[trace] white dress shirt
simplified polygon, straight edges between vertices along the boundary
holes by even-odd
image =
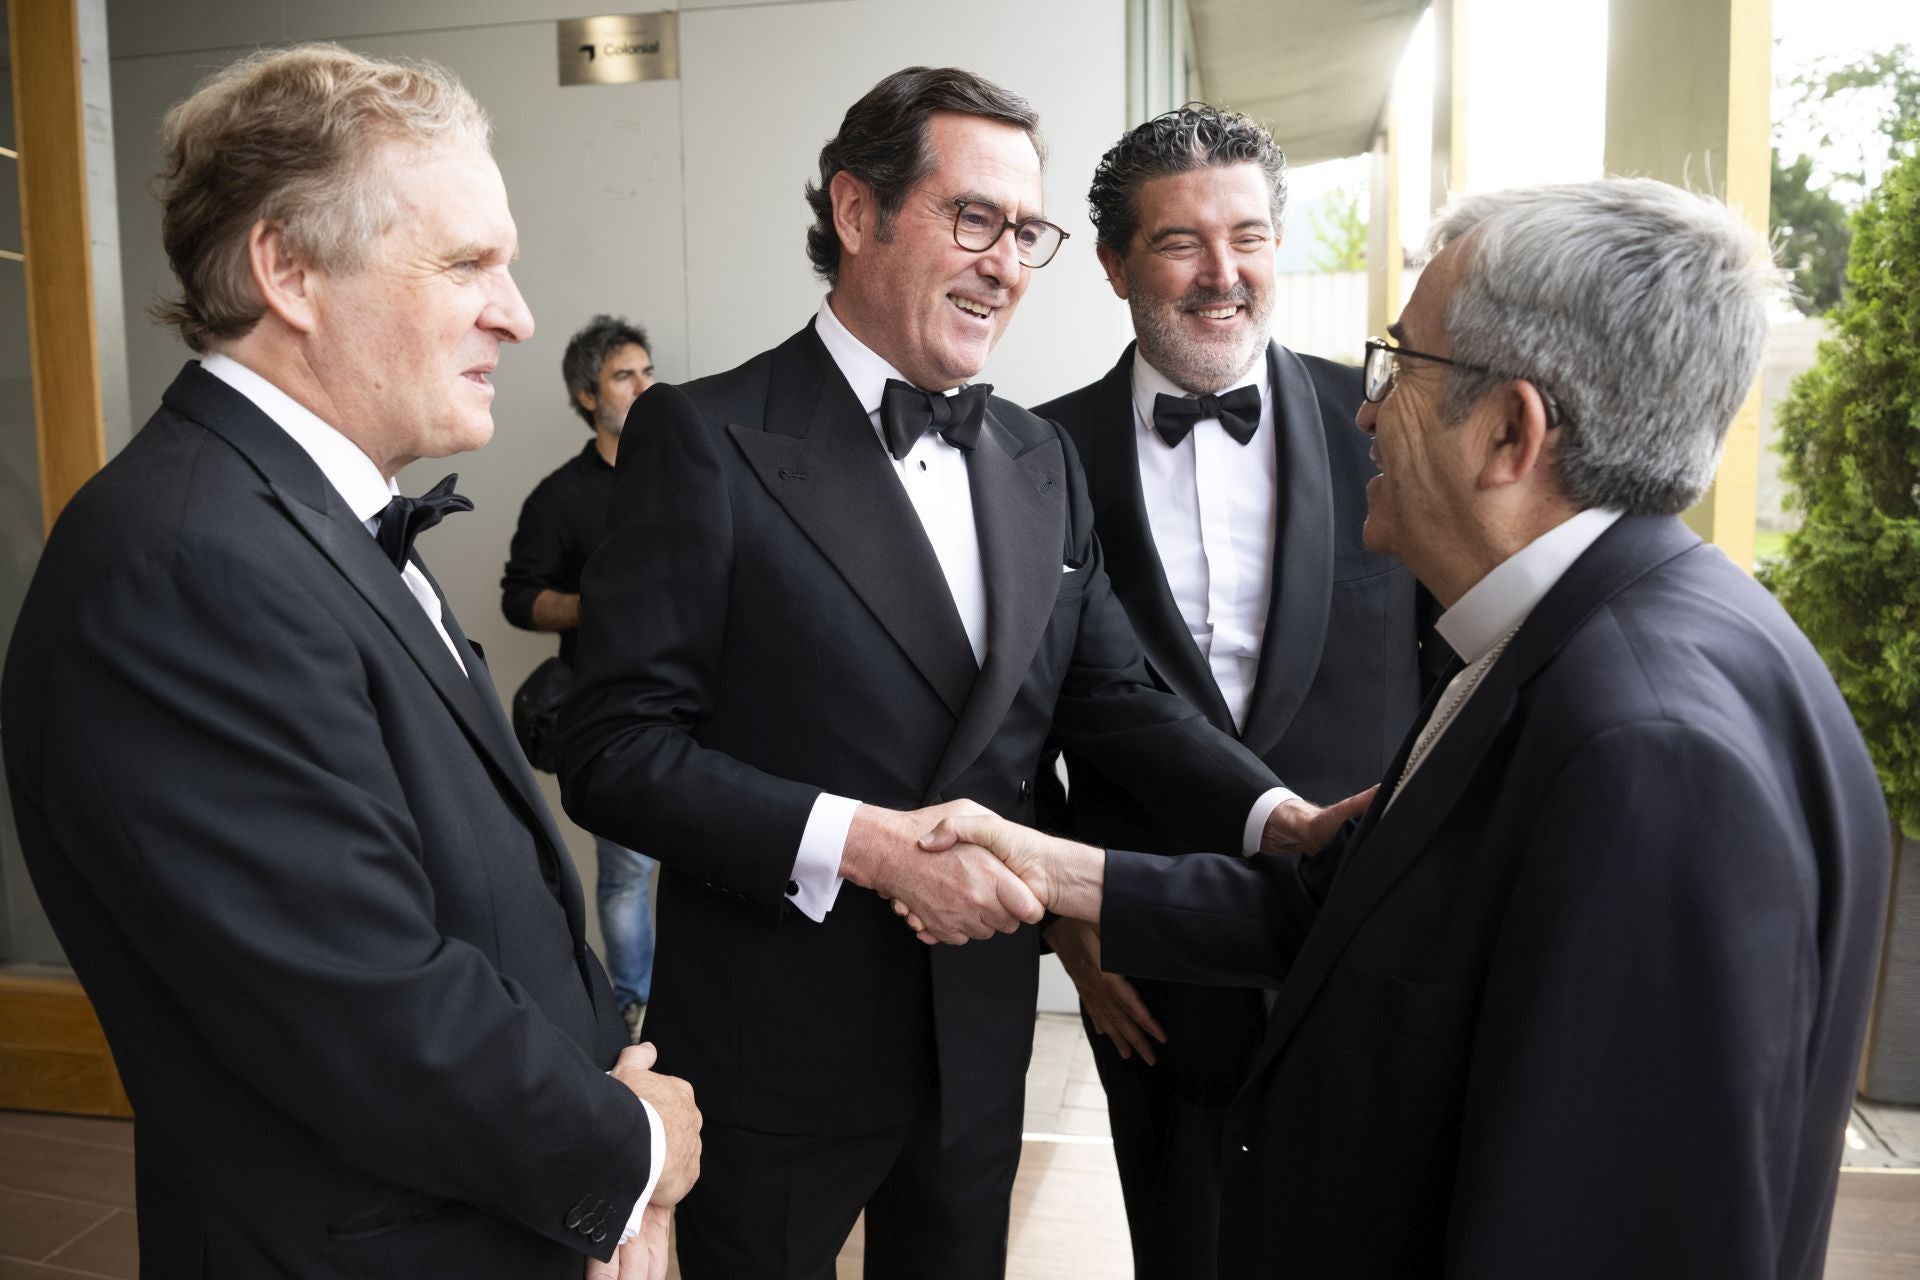
[[[878,414],[887,380],[909,381],[850,332],[834,315],[829,300],[823,302],[815,319],[816,332],[867,415],[881,447],[915,509],[939,563],[977,664],[983,665],[986,657],[987,600],[965,452],[932,431],[922,435],[903,459],[894,460],[886,450]],[[823,792],[816,800],[803,832],[790,879],[798,888],[790,899],[808,918],[822,922],[835,901],[842,882],[839,867],[850,825],[860,801]]]
[[[1147,520],[1173,597],[1197,648],[1208,663],[1236,729],[1243,729],[1257,673],[1271,594],[1278,479],[1275,413],[1264,352],[1243,377],[1213,394],[1253,385],[1260,391],[1261,409],[1255,434],[1244,446],[1228,435],[1217,417],[1198,420],[1179,444],[1169,448],[1152,425],[1156,396],[1189,397],[1136,351],[1132,369],[1136,448]]]
[[[1247,385],[1259,388],[1262,406],[1255,434],[1244,446],[1228,435],[1218,418],[1199,419],[1179,445],[1169,447],[1153,427],[1153,408],[1157,395],[1190,396],[1135,351],[1133,365],[1134,440],[1149,528],[1174,601],[1223,698],[1236,731],[1242,730],[1255,685],[1270,600],[1279,483],[1274,402],[1264,350],[1243,377],[1213,393],[1218,395]],[[1275,807],[1296,794],[1283,787],[1263,794],[1243,828],[1242,854],[1257,853],[1267,818]]]
[[[1620,510],[1586,509],[1538,537],[1497,566],[1459,598],[1437,621],[1436,629],[1466,665],[1448,685],[1413,750],[1388,802],[1389,808],[1477,688],[1531,612],[1581,555],[1621,516]]]
[[[372,536],[377,532],[377,519],[398,490],[395,481],[384,478],[368,455],[357,445],[263,377],[226,355],[214,353],[203,360],[202,368],[243,395],[299,445]],[[651,1157],[649,1177],[620,1239],[623,1243],[637,1232],[644,1209],[663,1170],[666,1157],[665,1130],[653,1105],[636,1095],[648,1119]],[[400,574],[464,676],[467,672],[444,625],[441,601],[424,575],[410,560]]]
[[[247,398],[304,450],[354,514],[373,533],[377,533],[378,518],[398,491],[396,482],[382,476],[377,466],[359,446],[258,374],[225,354],[211,354],[202,363],[202,368]],[[464,675],[466,670],[445,627],[439,598],[420,569],[409,560],[399,574]]]

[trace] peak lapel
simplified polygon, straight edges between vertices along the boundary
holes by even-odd
[[[1280,478],[1271,561],[1273,582],[1256,680],[1241,740],[1256,754],[1265,757],[1281,738],[1311,686],[1325,645],[1333,567],[1333,520],[1329,455],[1318,399],[1303,361],[1275,343],[1268,348],[1269,381],[1274,397],[1275,444]]]
[[[939,796],[979,755],[998,728],[1028,672],[1058,594],[1066,536],[1065,453],[1054,436],[1016,456],[1017,440],[998,420],[990,403],[979,441],[967,462],[988,603],[988,650],[986,660],[927,792],[929,797]]]
[[[1389,808],[1385,786],[1350,840],[1325,902],[1279,992],[1252,1080],[1281,1051],[1359,926],[1423,851],[1492,747],[1509,731],[1520,692],[1594,613],[1622,589],[1671,558],[1697,547],[1700,540],[1674,517],[1622,517],[1582,556],[1540,602]],[[1387,774],[1391,780],[1404,768],[1415,735],[1428,716],[1420,715]],[[1429,705],[1442,694],[1438,688],[1430,696]]]
[[[729,424],[728,431],[762,484],[839,573],[956,717],[960,715],[978,675],[973,653],[932,546],[866,415],[810,326],[778,350],[770,377],[771,395],[764,429]]]
[[[1134,345],[1130,344],[1116,367],[1099,384],[1094,417],[1087,430],[1090,482],[1110,583],[1130,618],[1149,664],[1178,696],[1203,713],[1216,728],[1232,735],[1235,731],[1227,706],[1174,600],[1148,519],[1140,470],[1132,379]]]

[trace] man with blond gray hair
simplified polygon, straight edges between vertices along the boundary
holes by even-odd
[[[253,56],[215,75],[166,119],[162,184],[165,244],[180,287],[161,312],[196,353],[130,445],[75,496],[53,529],[11,642],[0,698],[7,779],[26,861],[49,917],[100,1016],[135,1114],[142,1273],[160,1276],[642,1276],[663,1271],[667,1212],[698,1173],[699,1117],[686,1083],[652,1073],[652,1047],[631,1048],[604,972],[586,945],[580,884],[482,664],[413,547],[414,535],[470,505],[447,480],[421,499],[397,496],[394,475],[411,461],[479,448],[492,435],[492,375],[504,344],[525,340],[534,324],[509,272],[517,238],[481,109],[439,68],[379,62],[324,44]]]
[[[1345,843],[1311,857],[1170,859],[1077,846],[990,819],[951,819],[959,838],[991,844],[1055,912],[1101,923],[1105,962],[1122,972],[1277,990],[1256,1063],[1228,1121],[1219,1244],[1222,1276],[1469,1277],[1820,1276],[1887,891],[1891,833],[1874,769],[1839,692],[1814,650],[1764,589],[1676,518],[1711,483],[1727,428],[1759,370],[1774,272],[1761,241],[1722,205],[1651,180],[1616,180],[1471,196],[1439,216],[1432,259],[1388,341],[1368,343],[1362,426],[1382,470],[1369,488],[1368,545],[1400,555],[1447,609],[1436,627],[1459,656]]]

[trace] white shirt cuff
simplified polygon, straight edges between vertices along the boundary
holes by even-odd
[[[1276,787],[1262,794],[1253,805],[1244,828],[1241,851],[1243,857],[1251,857],[1259,852],[1266,824],[1273,811],[1283,802],[1300,798],[1286,787]]]
[[[822,922],[833,906],[842,883],[839,869],[853,817],[862,802],[822,792],[816,799],[800,841],[791,873],[789,898],[804,915],[816,922]]]
[[[643,1098],[639,1100],[646,1114],[650,1132],[650,1159],[648,1180],[630,1215],[618,1242],[623,1245],[638,1232],[644,1212],[651,1200],[653,1192],[662,1173],[666,1157],[666,1145],[664,1127],[655,1108]]]

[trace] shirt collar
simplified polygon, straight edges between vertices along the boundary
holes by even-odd
[[[212,354],[202,361],[202,369],[246,397],[305,451],[362,524],[381,513],[398,490],[396,482],[382,477],[376,465],[360,447],[262,376],[225,354]]]
[[[874,352],[851,333],[832,311],[830,297],[823,300],[816,317],[816,332],[864,410],[870,416],[878,414],[888,379],[911,382],[880,355]],[[942,393],[951,396],[958,392],[957,386]]]
[[[1151,429],[1155,397],[1162,394],[1177,397],[1187,397],[1193,394],[1176,384],[1147,360],[1136,346],[1133,357],[1132,380],[1134,403],[1141,422]],[[1240,378],[1212,393],[1217,395],[1246,386],[1256,386],[1261,393],[1263,409],[1271,398],[1268,376],[1267,349],[1263,346],[1260,355]]]
[[[1484,656],[1500,638],[1514,631],[1574,563],[1623,514],[1619,510],[1596,508],[1582,511],[1538,537],[1490,571],[1438,619],[1435,628],[1468,666]]]

